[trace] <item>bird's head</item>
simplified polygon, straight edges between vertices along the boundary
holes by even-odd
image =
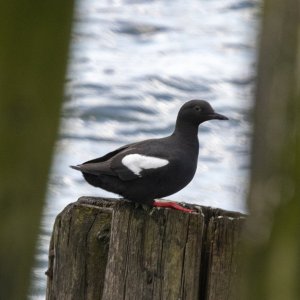
[[[178,114],[178,118],[181,122],[190,123],[197,125],[209,120],[227,120],[229,119],[225,116],[215,112],[211,106],[207,101],[203,100],[193,100],[186,102],[181,108]]]

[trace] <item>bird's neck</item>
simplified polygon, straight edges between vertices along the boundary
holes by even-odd
[[[185,122],[184,120],[180,120],[180,121],[177,119],[174,132],[173,131],[173,136],[179,137],[187,142],[198,145],[198,128],[199,126],[190,122]]]

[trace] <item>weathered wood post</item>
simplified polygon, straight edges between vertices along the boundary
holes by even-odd
[[[232,299],[234,291],[233,285],[237,270],[237,246],[244,217],[242,214],[204,207],[192,206],[197,212],[192,214],[188,214],[168,209],[137,207],[132,203],[109,199],[84,197],[68,206],[58,216],[55,223],[50,246],[47,293],[47,300],[61,299],[84,300],[90,299],[117,300],[126,299],[130,300],[165,299]]]

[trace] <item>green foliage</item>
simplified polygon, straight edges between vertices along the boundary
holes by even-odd
[[[73,0],[62,1],[52,0],[35,1],[31,0],[3,0],[0,4],[0,136],[1,143],[0,168],[0,291],[0,298],[21,300],[26,298],[35,242],[38,230],[45,192],[52,152],[58,126],[60,106],[63,94],[63,89],[73,8]]]
[[[300,299],[300,287],[299,283],[300,273],[300,132],[300,91],[299,86],[300,64],[299,40],[300,32],[300,4],[298,0],[265,0],[264,5],[259,61],[258,80],[255,117],[255,130],[253,146],[253,156],[251,185],[249,201],[251,216],[248,226],[248,239],[246,243],[248,250],[246,261],[248,276],[246,280],[246,295],[243,299],[266,299],[279,300],[284,299],[293,300]]]

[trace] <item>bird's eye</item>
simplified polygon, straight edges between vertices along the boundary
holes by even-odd
[[[201,108],[197,106],[194,108],[196,111],[201,111]]]

